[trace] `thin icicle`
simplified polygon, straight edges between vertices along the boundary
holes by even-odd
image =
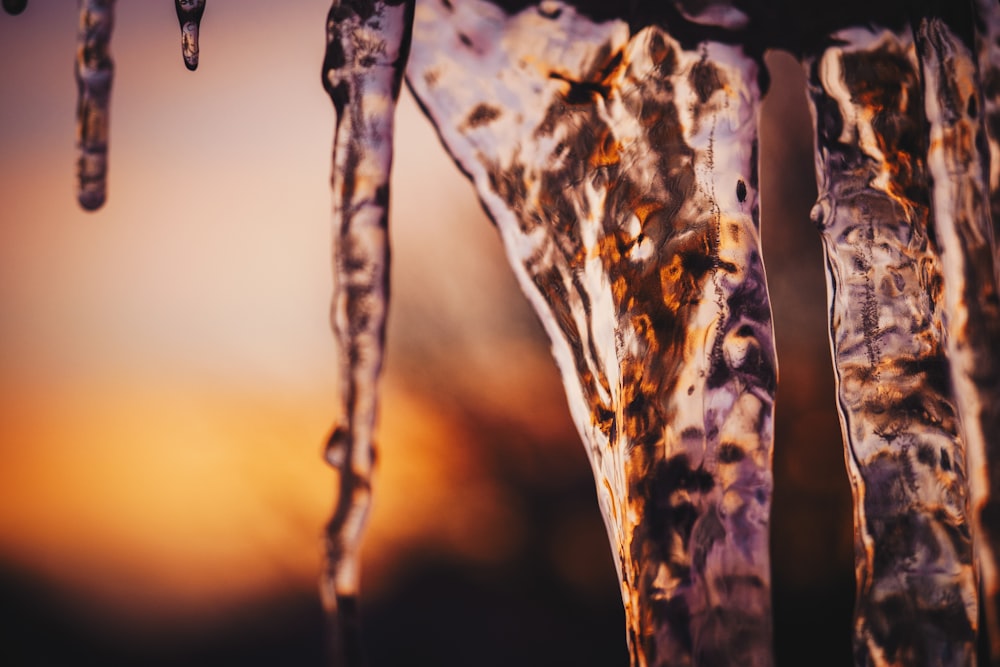
[[[996,0],[976,0],[977,20],[979,27],[976,33],[976,46],[978,54],[979,78],[983,101],[983,122],[989,149],[989,169],[987,175],[990,195],[994,240],[994,266],[1000,282],[1000,3]]]
[[[200,24],[207,0],[175,0],[176,11],[181,30],[182,46],[182,53],[186,68],[192,71],[197,69],[199,61],[199,44]]]
[[[768,529],[771,489],[772,418],[776,371],[768,296],[760,257],[756,171],[757,63],[736,46],[706,40],[685,48],[677,38],[652,25],[633,34],[623,20],[595,22],[568,4],[549,1],[508,16],[486,1],[418,2],[408,80],[458,164],[470,175],[501,233],[512,268],[549,334],[576,424],[589,456],[621,586],[633,665],[772,665]]]
[[[994,272],[1000,281],[1000,4],[995,0],[976,0],[978,18],[977,45],[980,87],[983,105],[982,119],[989,149],[989,167],[986,175],[990,196],[993,239]],[[1000,667],[1000,569],[997,562],[1000,550],[998,527],[1000,523],[1000,445],[995,434],[985,442],[987,460],[982,468],[986,474],[985,481],[980,477],[979,482],[984,488],[973,488],[973,502],[980,510],[981,533],[993,531],[992,537],[987,536],[980,547],[980,557],[984,564],[982,568],[986,626],[984,630],[988,635],[992,665]],[[986,498],[981,497],[984,490],[990,495]]]
[[[930,665],[963,667],[974,664],[978,607],[968,503],[966,454],[954,398],[950,390],[941,259],[937,253],[928,198],[929,179],[921,156],[926,152],[918,62],[909,28],[898,33],[857,28],[833,34],[830,47],[806,62],[816,130],[816,157],[819,198],[813,217],[821,228],[828,271],[831,329],[838,402],[855,505],[857,591],[854,630],[855,665]]]
[[[336,112],[332,173],[335,282],[331,318],[340,349],[342,420],[329,439],[325,457],[339,472],[339,494],[327,531],[327,564],[321,589],[331,618],[331,653],[335,664],[355,665],[364,663],[358,627],[359,552],[371,497],[378,378],[381,368],[388,298],[389,254],[387,222],[394,111],[406,61],[412,17],[412,2],[335,0],[326,19],[327,45],[322,75]]]
[[[108,151],[109,106],[113,73],[113,64],[109,51],[109,47],[113,24],[115,0],[81,0],[75,73],[78,86],[77,120],[78,176],[78,201],[84,209],[93,211],[105,204]]]
[[[17,15],[23,12],[26,8],[27,4],[27,0],[3,0],[2,5],[4,10],[11,15]]]

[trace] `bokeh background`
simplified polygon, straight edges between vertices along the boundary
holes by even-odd
[[[320,455],[336,410],[336,363],[327,317],[331,287],[328,177],[333,114],[319,82],[327,1],[210,0],[204,17],[200,69],[190,74],[183,66],[173,2],[120,2],[112,47],[116,68],[112,102],[109,202],[94,215],[77,209],[74,193],[75,3],[34,1],[18,18],[0,14],[0,665],[320,665],[323,616],[316,592],[322,527],[332,507],[336,479]],[[619,592],[585,457],[572,425],[544,336],[507,270],[497,235],[408,94],[399,109],[393,197],[393,290],[375,506],[364,552],[364,615],[368,653],[373,665],[626,665]],[[762,182],[764,247],[776,322],[780,363],[773,549],[778,664],[848,665],[852,595],[850,506],[830,369],[820,243],[807,215],[815,196],[808,117],[798,68],[788,56],[769,53],[773,81],[764,112]]]

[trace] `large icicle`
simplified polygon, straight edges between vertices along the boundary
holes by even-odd
[[[994,262],[994,229],[990,216],[990,147],[983,122],[984,102],[978,69],[971,4],[930,1],[927,12],[915,27],[925,88],[923,98],[930,140],[926,163],[933,183],[932,196],[936,234],[941,253],[947,311],[947,351],[969,454],[972,508],[977,530],[977,553],[981,570],[986,621],[993,665],[1000,665],[1000,575],[997,558],[1000,553],[1000,351],[1000,311]]]
[[[816,130],[819,199],[813,214],[821,229],[826,259],[838,404],[847,447],[846,458],[855,500],[857,594],[854,631],[855,665],[970,665],[975,663],[977,596],[967,490],[968,470],[957,408],[951,391],[947,341],[946,274],[934,237],[934,212],[930,209],[928,173],[923,157],[927,149],[918,61],[909,29],[897,34],[857,28],[833,34],[832,46],[806,62]]]
[[[768,665],[772,664],[768,527],[771,492],[772,414],[776,372],[769,305],[760,256],[756,166],[757,64],[737,47],[706,41],[685,48],[660,28],[648,27],[633,35],[625,21],[593,22],[568,5],[549,1],[510,16],[494,5],[479,0],[418,2],[408,82],[436,125],[448,149],[472,179],[497,225],[516,274],[549,334],[575,419],[589,456],[620,579],[633,665]]]
[[[100,208],[105,203],[108,153],[109,109],[113,69],[113,64],[109,51],[115,0],[81,0],[75,73],[78,89],[77,117],[78,179],[78,201],[83,208],[91,211]]]
[[[394,111],[408,51],[413,5],[402,0],[335,0],[327,16],[327,38],[322,80],[336,110],[332,174],[335,283],[331,319],[340,349],[342,421],[333,431],[326,449],[326,460],[339,471],[339,492],[327,532],[327,564],[322,583],[323,599],[331,616],[331,652],[335,664],[356,665],[363,662],[358,626],[359,550],[370,501],[376,410],[376,387],[382,360],[388,293],[389,253],[387,219]]]
[[[182,53],[186,68],[192,71],[197,69],[199,61],[199,46],[200,24],[205,8],[205,0],[175,0],[175,7],[181,31],[182,45]]]

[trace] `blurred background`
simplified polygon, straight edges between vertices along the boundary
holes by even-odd
[[[328,176],[333,113],[319,81],[327,0],[276,3],[263,0],[210,0],[202,25],[201,65],[195,74],[184,69],[173,2],[119,3],[112,49],[116,64],[111,113],[109,201],[97,214],[78,210],[74,195],[75,3],[33,1],[20,17],[0,16],[0,663],[7,665],[320,665],[323,614],[316,593],[323,525],[331,510],[336,479],[320,456],[336,408],[335,358],[327,317],[331,289]],[[507,269],[497,235],[408,94],[399,109],[393,197],[393,291],[375,504],[364,552],[363,609],[369,658],[378,665],[625,665],[623,614],[588,464],[569,417],[544,335]],[[849,494],[834,406],[820,245],[807,214],[815,196],[808,115],[797,65],[783,54],[768,54],[774,82],[764,107],[762,180],[764,245],[781,358],[772,543],[778,664],[848,665],[853,581]]]

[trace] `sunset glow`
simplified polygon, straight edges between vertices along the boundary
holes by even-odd
[[[336,353],[328,320],[331,287],[330,162],[333,112],[319,80],[328,0],[287,3],[211,0],[201,26],[199,67],[186,70],[172,3],[119,3],[111,49],[115,61],[107,204],[94,214],[79,210],[74,193],[75,3],[31,2],[21,16],[0,18],[0,577],[37,583],[42,604],[67,614],[72,630],[89,639],[92,622],[107,629],[114,647],[146,632],[168,646],[254,605],[276,610],[268,624],[293,623],[274,600],[293,595],[316,603],[324,527],[332,508],[338,478],[322,459],[323,446],[337,415]],[[446,652],[450,644],[420,624],[448,624],[449,612],[477,627],[465,641],[520,651],[515,634],[533,646],[565,631],[587,658],[599,659],[583,640],[606,641],[611,657],[624,658],[619,590],[589,468],[543,333],[506,263],[496,229],[407,92],[398,109],[392,209],[392,293],[372,514],[364,544],[362,599],[382,617],[367,627],[376,651],[407,650],[407,631]],[[781,203],[801,211],[783,216],[814,243],[808,254],[794,231],[765,238],[769,272],[783,261],[797,273],[771,279],[784,386],[777,422],[776,477],[775,581],[851,593],[828,572],[851,559],[850,516],[831,386],[818,242],[805,217],[813,196],[809,151],[790,177],[761,184],[765,206]],[[765,123],[761,135],[785,159],[796,150],[785,126]],[[44,622],[39,632],[54,644],[65,638]],[[816,272],[804,281],[797,277],[808,262]]]

